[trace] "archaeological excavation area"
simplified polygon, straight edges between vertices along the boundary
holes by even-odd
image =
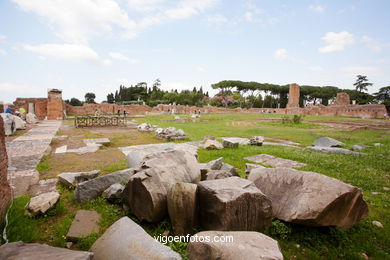
[[[189,259],[193,260],[208,259],[390,259],[390,121],[378,115],[383,112],[382,107],[342,104],[343,95],[338,95],[337,105],[327,107],[298,107],[292,92],[288,108],[269,111],[243,111],[204,107],[200,114],[190,107],[161,105],[149,110],[146,106],[139,106],[126,116],[116,116],[117,105],[103,104],[84,105],[75,110],[62,102],[61,91],[51,90],[47,99],[16,101],[15,107],[25,106],[27,113],[25,121],[10,114],[0,117],[0,207],[4,232],[3,243],[0,247],[0,259]],[[299,87],[290,85],[290,91],[299,91]],[[97,105],[103,114],[94,114]]]

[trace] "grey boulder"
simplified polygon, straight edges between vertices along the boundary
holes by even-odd
[[[175,235],[182,235],[193,234],[194,230],[197,226],[197,220],[198,222],[197,214],[198,210],[197,205],[197,200],[196,196],[197,186],[196,184],[188,183],[181,183],[183,182],[174,184],[168,193],[167,198],[168,211],[172,225]]]
[[[202,227],[208,230],[227,230],[262,231],[271,226],[272,214],[272,209],[271,202],[251,181],[237,177],[229,177],[231,178],[203,181],[198,184],[198,194],[200,218],[200,223]]]
[[[119,183],[115,183],[117,184],[113,184],[105,190],[103,191],[102,196],[108,200],[114,200],[122,198],[122,194],[125,187],[121,184]]]
[[[140,167],[139,171],[135,175],[131,177],[123,193],[123,198],[129,207],[130,211],[141,220],[145,220],[151,222],[156,222],[162,219],[167,214],[167,194],[174,184],[180,182],[193,183],[197,183],[201,180],[200,168],[195,156],[189,152],[174,150],[151,154],[146,156]]]
[[[94,254],[90,252],[77,251],[45,245],[35,243],[29,244],[20,241],[18,242],[8,243],[0,246],[0,259],[5,260],[42,260],[46,259],[65,260],[91,260]]]
[[[222,143],[224,148],[238,148],[239,144],[239,142],[236,142],[232,140],[226,139],[222,139],[223,142]]]
[[[367,216],[368,212],[368,208],[366,203],[363,199],[362,191],[358,188],[333,178],[318,173],[312,172],[300,171],[288,168],[256,168],[251,171],[248,179],[253,181],[257,187],[263,191],[265,195],[271,199],[275,217],[284,221],[311,226],[337,226],[342,228],[346,228],[350,227],[358,221]]]
[[[26,116],[26,122],[29,124],[34,124],[38,122],[38,119],[36,115],[32,113],[27,113]]]
[[[29,202],[26,206],[26,214],[32,216],[39,214],[43,214],[47,212],[47,210],[48,210],[54,206],[58,200],[60,196],[60,195],[57,191],[53,191],[51,192],[43,193],[37,196],[31,198]]]
[[[127,217],[123,217],[110,226],[102,236],[92,245],[91,250],[94,254],[94,260],[106,260],[110,259],[133,260],[177,260],[182,259],[181,256],[170,248],[158,242],[152,237],[144,231],[142,227],[137,224]]]
[[[313,143],[314,146],[327,147],[339,147],[344,145],[345,144],[341,142],[332,138],[328,137],[322,137],[318,139]]]
[[[66,172],[62,173],[57,176],[60,183],[61,183],[67,186],[76,186],[80,183],[86,181],[87,181],[96,177],[100,174],[100,171],[98,170],[92,170],[94,171],[84,172]]]
[[[223,170],[210,170],[206,175],[206,180],[210,180],[221,179],[231,177],[233,176],[233,174],[227,171]]]
[[[220,170],[222,166],[224,159],[225,158],[221,157],[220,158],[213,160],[207,163],[206,165],[209,169],[214,170]]]
[[[250,145],[254,145],[261,146],[262,145],[264,141],[264,137],[260,136],[254,136],[250,139],[249,143]]]
[[[347,149],[336,147],[330,147],[312,146],[311,146],[306,147],[312,150],[328,153],[335,153],[351,155],[367,155],[366,153],[362,153],[353,151],[351,151]]]
[[[1,113],[2,119],[3,117],[4,127],[4,134],[7,136],[12,135],[16,130],[15,123],[13,119],[13,115],[8,113]]]
[[[214,238],[214,241],[199,240],[198,242],[195,238],[188,245],[187,250],[190,260],[234,260],[238,259],[243,260],[251,260],[255,259],[264,260],[283,260],[283,256],[281,252],[277,241],[259,232],[247,231],[206,231],[195,234],[198,237],[205,237]],[[216,238],[218,238],[218,242],[215,242]]]
[[[204,143],[203,142],[200,146],[205,149],[209,150],[218,149],[222,149],[224,148],[222,144],[219,141],[215,140],[211,140],[210,139],[206,140]]]
[[[115,172],[102,176],[80,183],[76,188],[75,193],[75,199],[78,201],[83,201],[93,199],[98,197],[109,187],[113,184],[118,183],[127,183],[132,175],[135,173],[134,169],[131,168]]]

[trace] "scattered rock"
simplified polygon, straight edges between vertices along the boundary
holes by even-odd
[[[16,130],[15,123],[13,119],[13,115],[9,113],[1,113],[2,119],[3,117],[4,127],[4,134],[7,136],[12,135]]]
[[[224,148],[238,148],[239,144],[238,142],[235,142],[228,139],[222,139],[223,141],[222,143]]]
[[[122,198],[122,194],[124,189],[124,186],[119,183],[115,183],[117,184],[113,184],[105,190],[104,191],[102,194],[102,196],[108,200],[113,200],[120,199]]]
[[[358,221],[367,216],[368,212],[368,208],[366,203],[363,199],[362,191],[358,188],[335,179],[315,172],[300,171],[287,168],[256,168],[251,171],[248,179],[254,181],[255,185],[272,201],[272,206],[274,211],[275,217],[284,221],[311,226],[337,226],[342,228],[346,228],[350,227]]]
[[[5,244],[0,247],[0,259],[9,260],[15,259],[26,260],[42,260],[46,259],[65,260],[92,260],[93,253],[89,252],[77,251],[45,245],[35,243],[31,244],[24,243],[20,241]]]
[[[207,165],[207,163],[199,163],[200,170],[201,174],[201,180],[205,180],[206,178],[207,173],[211,170]]]
[[[202,142],[204,142],[208,140],[215,140],[217,139],[213,136],[205,136]]]
[[[70,249],[72,247],[73,243],[71,242],[67,242],[66,244],[66,248]]]
[[[67,148],[66,153],[76,153],[80,155],[82,155],[88,153],[93,153],[99,150],[102,145],[103,144],[91,143],[87,143],[86,146],[80,147],[81,148],[72,149],[68,149]]]
[[[377,221],[372,221],[372,224],[379,228],[384,228],[383,224],[381,222]]]
[[[92,210],[78,210],[74,219],[70,227],[66,236],[68,240],[75,241],[81,238],[89,235],[93,233],[98,233],[99,231],[99,222],[100,216],[96,211]]]
[[[313,143],[314,146],[325,147],[339,147],[344,145],[345,144],[341,142],[332,138],[328,137],[322,137],[318,139]]]
[[[379,192],[371,192],[372,195],[379,195],[381,193]]]
[[[50,178],[52,179],[39,180],[39,182],[30,186],[27,193],[30,195],[36,196],[42,194],[42,193],[53,192],[57,191],[56,184],[57,186],[57,178]]]
[[[157,131],[156,132],[156,136],[161,139],[168,140],[183,140],[187,139],[187,138],[183,130],[182,129],[176,130],[175,127],[167,127],[169,128],[160,129]]]
[[[174,231],[175,235],[185,235],[194,233],[194,228],[196,228],[198,219],[197,216],[197,202],[196,197],[197,185],[190,183],[184,183],[180,182],[175,184],[167,194],[167,202],[169,215],[172,223],[172,227]]]
[[[220,170],[222,166],[224,159],[223,157],[219,157],[218,159],[210,161],[211,162],[208,162],[206,166],[210,169],[213,170]]]
[[[224,179],[225,178],[231,177],[233,176],[232,173],[229,172],[224,170],[210,170],[206,175],[206,180]]]
[[[252,169],[259,168],[266,168],[262,166],[257,164],[246,163],[245,166],[245,172],[247,177],[250,173]]]
[[[366,155],[368,154],[362,153],[351,151],[347,149],[335,147],[329,147],[311,146],[306,147],[312,150],[324,152],[331,153],[349,154],[350,155]]]
[[[100,173],[100,171],[98,170],[92,170],[94,171],[84,172],[66,172],[62,173],[57,176],[60,183],[61,183],[67,186],[76,186],[80,183],[97,177]]]
[[[12,115],[14,123],[15,123],[15,129],[20,130],[22,130],[26,129],[26,122],[24,120],[17,116],[13,115]]]
[[[222,140],[226,140],[233,143],[237,143],[241,145],[249,145],[250,141],[251,140],[247,138],[237,137],[221,137]]]
[[[200,212],[200,222],[203,228],[210,230],[246,230],[263,231],[271,225],[272,213],[271,201],[250,181],[237,177],[232,177],[223,179],[205,181],[201,181],[198,185],[198,196]]]
[[[29,124],[36,124],[38,121],[38,119],[36,115],[32,113],[27,113],[26,116],[26,122]]]
[[[232,165],[225,163],[223,163],[221,168],[219,169],[222,170],[226,171],[228,172],[235,176],[239,176],[238,175],[236,171],[235,167],[232,166]]]
[[[261,146],[262,145],[264,141],[264,137],[260,136],[254,136],[250,139],[249,143],[250,145],[254,145]]]
[[[118,183],[127,183],[132,175],[135,173],[134,169],[130,168],[128,169],[122,170],[92,179],[78,184],[75,191],[75,199],[78,201],[83,201],[96,198],[101,195],[104,190],[105,190],[113,184]]]
[[[202,144],[200,146],[205,149],[209,150],[216,149],[223,149],[223,145],[219,142],[216,140],[209,140],[211,139],[207,140]]]
[[[158,242],[143,230],[143,228],[138,225],[129,218],[127,217],[123,217],[110,226],[106,231],[92,246],[91,250],[94,254],[94,260],[120,259],[123,260],[147,260],[151,259],[172,260],[178,260],[182,259],[181,256],[170,248]]]
[[[382,144],[380,143],[374,143],[374,146],[377,147],[382,146]]]
[[[26,206],[26,214],[32,216],[39,214],[44,214],[48,210],[54,206],[58,200],[60,196],[61,195],[57,192],[50,192],[46,193],[43,193],[37,196],[31,198],[29,203]]]
[[[364,149],[367,147],[364,145],[353,145],[352,148],[352,150],[359,151]]]
[[[287,159],[281,158],[266,154],[261,154],[257,155],[246,157],[244,159],[258,163],[261,163],[265,165],[269,165],[275,167],[295,168],[297,168],[305,166],[306,164]]]
[[[197,241],[192,241],[188,244],[187,251],[190,259],[203,260],[234,260],[238,259],[247,260],[257,259],[264,260],[282,260],[283,256],[281,252],[277,241],[265,235],[258,232],[242,231],[205,231],[196,234],[197,237],[211,237],[209,238],[220,237],[221,242],[210,241],[201,240]],[[231,237],[232,241],[222,242],[227,239]]]
[[[383,187],[384,192],[385,191],[389,191],[390,189],[389,187]]]
[[[143,132],[152,132],[156,130],[157,129],[148,123],[143,123],[137,126],[138,131]]]
[[[135,175],[131,177],[123,193],[123,199],[129,206],[130,210],[138,219],[150,222],[156,222],[164,218],[167,212],[167,194],[174,184],[178,182],[195,183],[199,182],[201,177],[199,165],[195,157],[190,153],[184,151],[172,150],[163,152],[147,155],[141,165],[140,169]]]

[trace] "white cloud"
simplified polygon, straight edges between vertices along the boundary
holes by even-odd
[[[128,5],[130,8],[135,10],[139,12],[148,12],[153,11],[161,7],[159,5],[159,4],[165,1],[163,0],[128,0]]]
[[[228,23],[229,21],[227,17],[221,14],[214,14],[216,15],[209,16],[207,19],[208,22],[217,24]]]
[[[131,59],[128,57],[118,52],[110,52],[109,55],[111,58],[119,60],[128,62],[135,63],[138,61],[134,59]]]
[[[0,42],[4,42],[6,38],[6,36],[2,34],[0,34]]]
[[[365,46],[374,52],[380,52],[383,48],[384,47],[390,45],[385,43],[378,39],[375,39],[367,36],[363,36],[362,38],[362,42],[366,45]]]
[[[325,36],[321,38],[327,45],[319,49],[320,53],[325,53],[344,50],[346,46],[354,44],[355,40],[355,39],[354,35],[346,31],[343,31],[338,33],[332,32],[328,32]]]
[[[318,13],[323,13],[325,11],[325,7],[321,5],[317,4],[315,5],[310,5],[309,8],[311,10]]]
[[[202,72],[207,72],[207,71],[204,67],[200,66],[198,68],[197,66],[197,71],[201,72],[204,73]]]
[[[77,43],[86,43],[91,36],[101,35],[102,33],[112,31],[114,26],[118,27],[126,31],[130,31],[135,29],[136,23],[128,17],[127,13],[113,0],[68,0],[64,1],[58,0],[11,0],[20,6],[23,10],[34,13],[46,19],[50,25],[55,25],[54,29],[61,38],[67,41]]]
[[[274,58],[280,60],[286,60],[294,62],[303,64],[307,64],[308,62],[304,60],[294,57],[288,54],[288,51],[284,48],[279,48],[281,49],[277,49],[274,53]]]
[[[312,66],[308,68],[312,71],[323,71],[324,69],[320,66]]]
[[[349,67],[344,67],[340,68],[340,71],[344,72],[348,75],[350,76],[363,75],[377,75],[380,71],[381,70],[377,67],[371,66],[347,66]]]
[[[287,50],[283,48],[279,48],[281,49],[277,49],[274,54],[274,58],[281,60],[283,60],[288,59]]]
[[[168,9],[164,12],[167,17],[171,19],[184,19],[197,14],[215,6],[219,1],[220,0],[186,0],[179,2],[179,3],[177,7]]]
[[[3,93],[8,93],[13,94],[13,98],[15,97],[14,95],[21,95],[34,94],[39,93],[40,90],[42,90],[42,88],[23,84],[7,82],[0,82],[0,92]]]
[[[4,50],[0,48],[0,56],[5,55],[8,53]]]
[[[85,45],[73,44],[41,44],[36,46],[28,45],[23,45],[24,49],[37,53],[42,56],[47,57],[53,57],[62,60],[72,62],[81,62],[98,64],[105,65],[110,65],[112,61],[105,59],[101,59],[97,53],[93,50]]]

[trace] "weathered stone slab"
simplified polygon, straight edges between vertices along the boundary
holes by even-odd
[[[184,183],[176,183],[167,194],[167,200],[168,210],[172,225],[175,235],[182,235],[193,234],[196,227],[198,219],[197,214],[198,210],[197,205],[197,200],[196,196],[197,186],[196,184],[188,183]]]
[[[96,211],[92,210],[78,210],[74,219],[70,227],[66,236],[68,240],[76,240],[83,237],[87,236],[93,233],[98,233],[100,228],[99,225],[100,216]]]
[[[78,201],[83,201],[96,198],[102,194],[104,190],[105,190],[113,184],[118,183],[127,183],[135,171],[131,168],[119,171],[102,176],[81,183],[76,187],[75,194],[75,199]]]
[[[223,170],[210,170],[206,175],[206,180],[224,179],[225,178],[232,177],[233,175],[233,174],[227,171]]]
[[[223,241],[231,238],[231,242],[199,241],[193,241],[188,244],[187,251],[190,259],[203,260],[250,260],[256,259],[263,260],[283,260],[283,256],[281,252],[277,241],[259,232],[243,231],[206,231],[195,234],[199,237],[211,237],[209,238],[219,237],[219,241]]]
[[[256,168],[251,171],[248,179],[254,181],[255,185],[264,192],[265,195],[271,199],[275,217],[285,221],[311,226],[336,226],[344,228],[348,228],[368,215],[368,208],[360,189],[330,177],[318,173],[302,171],[286,168]]]
[[[39,214],[44,214],[48,210],[54,206],[58,200],[60,196],[61,195],[57,192],[50,192],[46,193],[43,193],[37,196],[31,198],[29,203],[26,206],[26,213],[27,215],[31,215],[33,216]]]
[[[39,121],[36,115],[32,113],[27,113],[26,116],[26,122],[29,124],[35,124]]]
[[[266,154],[258,154],[260,155],[256,155],[243,158],[252,162],[261,163],[265,165],[269,165],[275,167],[295,168],[297,168],[305,166],[306,164],[287,159],[281,158]]]
[[[94,171],[84,172],[65,172],[58,175],[57,175],[59,182],[67,186],[76,186],[80,183],[95,178],[100,174],[100,170],[92,170]]]
[[[35,243],[31,244],[24,243],[20,241],[18,242],[8,243],[0,246],[0,259],[7,260],[43,260],[47,259],[64,260],[92,260],[93,254],[92,252],[77,251],[45,245]]]
[[[74,149],[67,149],[66,153],[76,153],[80,155],[88,153],[93,153],[99,150],[102,145],[103,144],[91,143],[87,143],[86,146]]]
[[[328,147],[339,147],[345,145],[345,144],[335,139],[328,137],[322,137],[318,139],[313,143],[313,146]]]
[[[311,146],[306,147],[312,150],[328,153],[335,153],[351,155],[367,155],[366,153],[362,153],[353,151],[351,151],[347,149],[336,147],[330,147],[312,146]]]
[[[222,170],[226,171],[228,172],[235,176],[239,176],[238,175],[236,171],[235,167],[227,163],[223,163],[221,168],[219,169]]]
[[[107,138],[99,138],[95,139],[83,139],[83,142],[86,144],[109,144],[110,142],[111,141]]]
[[[271,201],[250,181],[237,177],[232,177],[223,179],[205,181],[201,181],[198,185],[198,195],[200,214],[200,222],[203,228],[210,230],[236,230],[263,231],[271,225],[272,213]]]
[[[263,166],[256,164],[246,163],[245,166],[245,172],[247,177],[250,173],[252,169],[259,168],[264,168]]]
[[[246,145],[250,144],[250,139],[246,138],[236,137],[223,137],[220,139],[225,140],[233,143],[237,143],[241,145]]]
[[[56,185],[58,180],[55,178],[50,178],[52,179],[41,180],[36,184],[30,186],[28,191],[27,193],[31,195],[36,196],[41,194],[44,193],[57,191]]]
[[[220,157],[216,159],[208,162],[205,166],[212,170],[220,170],[222,166],[224,159],[223,157]]]
[[[92,246],[91,250],[94,254],[94,260],[106,260],[110,259],[133,260],[148,260],[152,259],[159,260],[178,260],[182,259],[181,256],[170,248],[158,242],[128,217],[123,217],[110,226],[106,231]]]
[[[57,148],[56,149],[55,153],[58,154],[66,153],[67,151],[67,145],[63,145],[65,146],[61,146]]]
[[[226,139],[222,139],[223,142],[222,143],[224,148],[238,148],[239,144],[239,142],[236,142],[232,140]]]

